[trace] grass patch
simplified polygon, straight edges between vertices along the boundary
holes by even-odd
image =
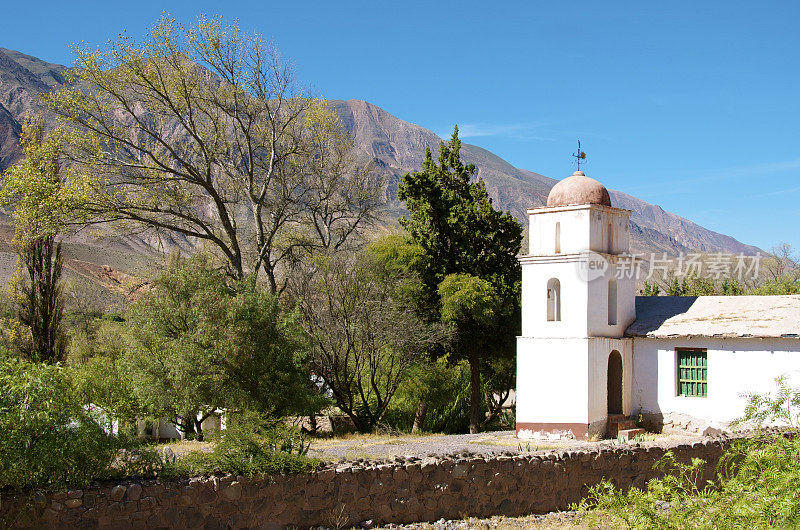
[[[168,444],[171,450],[173,445],[179,450],[189,448],[189,452],[164,462],[160,474],[167,477],[180,477],[228,473],[247,476],[278,473],[287,474],[304,473],[322,466],[322,461],[308,456],[309,444],[304,435],[297,430],[287,427],[280,422],[264,422],[254,417],[236,423],[215,436],[213,442],[183,442],[179,444]]]
[[[165,467],[160,475],[167,477],[184,477],[230,473],[235,475],[252,476],[264,474],[296,474],[303,473],[319,468],[323,464],[321,460],[303,455],[293,454],[277,451],[260,451],[255,453],[246,451],[230,450],[220,450],[216,448],[210,452],[196,451],[176,459]]]

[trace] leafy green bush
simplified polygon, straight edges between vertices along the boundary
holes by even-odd
[[[241,413],[227,430],[222,431],[212,452],[196,452],[179,459],[167,458],[154,448],[134,438],[108,435],[103,429],[95,407],[89,406],[83,388],[75,384],[68,370],[59,366],[35,363],[0,355],[0,441],[0,488],[22,489],[32,487],[83,486],[98,478],[173,476],[188,476],[215,473],[231,473],[245,475],[265,473],[299,473],[318,467],[320,461],[307,457],[308,443],[299,431],[290,429],[275,419],[262,420],[253,414]]]
[[[579,516],[591,524],[628,528],[792,528],[800,526],[800,490],[796,487],[800,482],[800,437],[793,433],[766,435],[734,442],[719,461],[715,479],[703,484],[701,478],[706,462],[697,458],[688,464],[678,463],[670,452],[655,466],[666,474],[663,478],[651,480],[646,491],[634,488],[625,493],[606,481],[591,489],[587,498],[578,505]],[[790,387],[785,376],[776,379],[777,388],[774,393],[750,394],[744,416],[737,422],[776,423],[797,427],[800,416],[800,390]]]
[[[800,389],[791,387],[786,374],[775,378],[776,388],[775,393],[746,393],[747,401],[744,417],[734,422],[737,424],[741,423],[754,422],[759,425],[777,423],[796,428],[800,425]]]
[[[796,487],[800,480],[800,439],[774,435],[756,439],[739,441],[728,450],[719,464],[716,479],[705,484],[700,483],[705,462],[697,458],[688,464],[678,463],[669,452],[656,466],[667,474],[663,478],[650,480],[647,492],[633,487],[626,493],[606,481],[591,489],[587,498],[577,506],[579,518],[592,526],[620,528],[675,528],[797,528],[800,524],[800,490]]]
[[[783,295],[800,294],[800,280],[789,277],[784,277],[776,280],[767,281],[751,290],[748,294],[757,295]]]
[[[218,434],[218,439],[212,452],[196,451],[167,464],[163,474],[170,476],[192,476],[222,473],[251,476],[259,474],[286,473],[301,473],[319,467],[322,462],[307,456],[308,444],[300,431],[290,428],[279,422],[260,419],[251,414],[237,420],[227,429]]]
[[[398,388],[387,419],[391,425],[401,431],[411,431],[420,403],[424,403],[425,411],[421,427],[426,432],[459,433],[467,432],[469,427],[469,398],[470,380],[469,365],[465,360],[454,364],[449,363],[447,357],[443,357],[434,362],[416,364]]]
[[[108,373],[111,384],[104,387],[102,378],[93,378],[96,391],[93,399],[118,417],[127,418],[132,414],[154,418],[168,418],[188,437],[203,438],[202,421],[220,409],[247,409],[274,416],[316,412],[319,401],[311,390],[309,372],[304,366],[305,351],[297,314],[284,312],[277,297],[249,281],[236,282],[215,266],[212,256],[197,255],[189,259],[176,261],[153,282],[152,288],[130,307],[124,323],[106,322],[99,329],[119,338],[111,343],[124,346],[124,352],[118,352],[112,347],[102,347],[102,335],[98,332],[97,353],[105,359],[87,364],[86,375]],[[126,389],[122,394],[114,390]]]
[[[119,440],[106,434],[74,389],[68,374],[60,367],[7,358],[0,360],[0,461],[0,487],[22,488],[32,486],[61,486],[69,484],[83,485],[98,477],[109,473],[117,452]]]
[[[113,467],[108,474],[108,478],[149,478],[166,475],[169,468],[175,461],[175,455],[167,456],[145,441],[130,437],[121,437],[121,447]]]

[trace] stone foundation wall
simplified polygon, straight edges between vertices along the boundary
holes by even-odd
[[[670,432],[681,431],[699,434],[705,436],[717,436],[724,432],[732,430],[730,422],[711,422],[707,420],[686,414],[685,413],[642,413],[642,423],[645,428],[652,432]],[[737,428],[750,427],[755,427],[755,425],[742,425]]]
[[[156,480],[105,484],[85,489],[54,492],[33,492],[28,495],[3,496],[0,506],[0,527],[66,528],[280,528],[290,525],[302,527],[318,526],[343,527],[370,520],[376,523],[401,523],[473,516],[519,515],[564,509],[584,496],[590,486],[607,477],[620,487],[643,486],[655,475],[652,466],[670,448],[682,462],[697,456],[707,461],[710,473],[729,442],[719,439],[708,439],[702,442],[666,447],[652,443],[605,447],[601,449],[543,454],[441,460],[433,458],[395,464],[363,467],[350,463],[304,475],[250,478],[227,476],[161,482]]]

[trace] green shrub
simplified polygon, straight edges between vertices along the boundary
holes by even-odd
[[[781,295],[800,294],[800,280],[789,277],[783,277],[779,279],[765,282],[751,290],[748,294],[755,295]]]
[[[775,378],[776,390],[770,393],[746,393],[747,401],[744,417],[737,420],[733,424],[754,423],[760,426],[766,424],[781,424],[796,428],[800,425],[800,388],[794,388],[789,385],[789,380],[787,374]]]
[[[39,486],[83,485],[100,476],[108,474],[117,452],[118,440],[106,434],[74,389],[67,373],[61,367],[28,362],[17,359],[0,359],[0,459],[0,487],[20,488]]]
[[[308,444],[300,431],[288,427],[274,420],[263,420],[252,415],[246,414],[235,421],[225,430],[216,435],[217,441],[212,451],[208,452],[197,451],[168,463],[163,473],[170,476],[192,476],[225,473],[249,476],[260,474],[284,473],[285,474],[305,472],[320,466],[321,461],[307,456]]]
[[[152,445],[132,437],[121,437],[121,447],[113,467],[107,478],[149,478],[167,475],[169,468],[175,463],[175,456],[167,457]]]
[[[618,528],[775,528],[795,528],[800,526],[800,490],[796,487],[800,480],[800,439],[775,435],[737,442],[726,452],[718,467],[716,479],[704,484],[700,480],[705,462],[697,458],[688,464],[678,463],[670,452],[656,465],[667,473],[663,478],[650,480],[647,492],[633,487],[625,493],[607,481],[591,489],[587,498],[577,506],[579,519],[591,525]]]
[[[469,365],[465,360],[452,365],[445,356],[432,363],[420,363],[414,366],[398,389],[387,418],[390,424],[397,429],[406,432],[411,430],[419,403],[424,402],[426,407],[425,418],[422,426],[423,430],[428,432],[459,433],[468,432],[469,424],[469,396],[470,380]]]
[[[241,409],[258,410],[265,415],[280,416],[313,411],[317,404],[316,396],[312,393],[308,370],[303,365],[305,354],[297,314],[283,313],[278,298],[250,281],[235,282],[215,266],[212,258],[201,254],[176,263],[153,281],[152,288],[130,307],[124,327],[128,349],[120,358],[120,377],[130,389],[129,395],[154,418],[167,417],[184,433],[202,439],[201,417],[206,417],[218,409]]]

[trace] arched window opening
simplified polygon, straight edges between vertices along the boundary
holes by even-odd
[[[608,325],[617,325],[617,280],[613,278],[608,281]]]
[[[613,231],[613,225],[609,221],[607,228],[607,250],[609,254],[613,254],[614,250]]]
[[[561,227],[560,222],[556,222],[555,227],[555,252],[556,254],[561,253]]]
[[[553,278],[547,282],[547,321],[561,321],[560,290],[560,284],[559,279]]]

